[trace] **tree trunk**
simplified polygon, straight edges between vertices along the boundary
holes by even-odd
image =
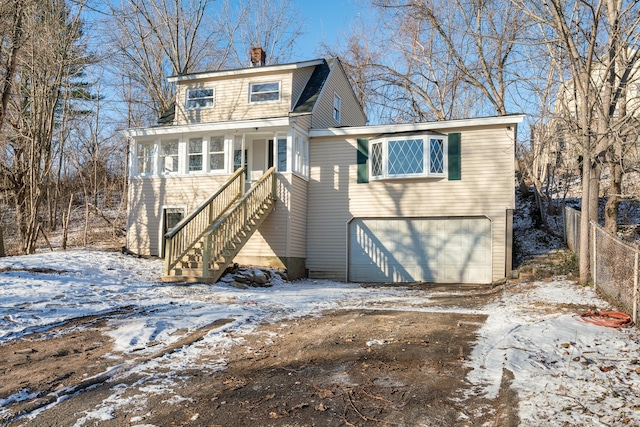
[[[590,265],[590,228],[589,224],[590,220],[590,197],[592,166],[587,156],[583,161],[582,194],[582,208],[580,226],[580,230],[579,265],[580,283],[584,285],[591,279]]]
[[[604,227],[607,232],[613,235],[616,235],[618,230],[618,220],[619,206],[621,201],[622,187],[622,177],[623,175],[622,168],[619,162],[610,162],[609,166],[611,177],[611,182],[608,193],[608,198],[606,203],[604,215],[605,223]]]

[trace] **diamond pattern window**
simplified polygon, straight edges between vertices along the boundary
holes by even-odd
[[[371,141],[369,150],[370,168],[370,175],[372,179],[410,178],[423,177],[445,177],[446,173],[446,151],[445,137],[427,135],[401,139],[397,138],[387,138]]]
[[[371,173],[372,177],[382,177],[384,168],[383,167],[383,143],[376,143],[371,145]]]
[[[430,138],[430,174],[444,174],[444,141],[441,139]]]
[[[396,176],[399,175],[409,175],[422,174],[424,170],[424,144],[422,139],[412,139],[408,140],[388,141],[388,174]]]

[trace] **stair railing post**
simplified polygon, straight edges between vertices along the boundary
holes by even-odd
[[[173,250],[172,252],[172,238],[163,236],[165,247],[165,260],[164,258],[165,264],[165,274],[166,276],[170,275],[170,267]]]
[[[277,192],[277,181],[275,172],[272,172],[271,177],[272,183],[272,187],[271,196],[274,201],[276,200]]]
[[[202,255],[202,277],[209,277],[209,259],[210,255],[211,237],[212,233],[208,233],[203,241],[204,245]]]

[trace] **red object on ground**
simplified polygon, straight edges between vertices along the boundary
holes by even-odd
[[[616,328],[627,327],[633,325],[633,321],[631,317],[625,313],[613,311],[608,311],[604,312],[587,312],[580,315],[581,320],[601,326]]]

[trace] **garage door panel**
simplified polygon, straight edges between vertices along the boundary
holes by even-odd
[[[489,283],[491,279],[491,224],[487,218],[451,218],[399,219],[354,219],[349,228],[349,279],[353,281],[370,282],[379,282],[394,281],[398,282],[415,281],[450,283]]]

